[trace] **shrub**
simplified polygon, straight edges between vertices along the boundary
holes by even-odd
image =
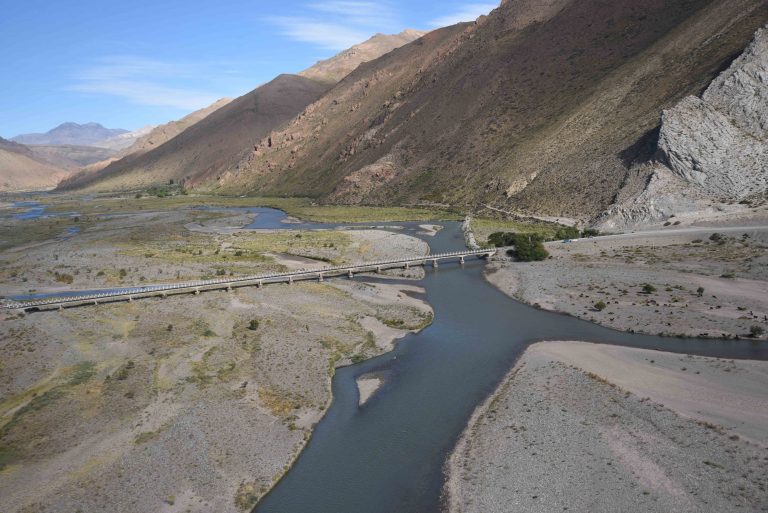
[[[568,239],[572,239],[577,238],[581,235],[578,229],[574,227],[564,227],[562,228],[558,228],[555,234],[555,239],[561,239],[559,240]]]
[[[698,287],[697,292],[698,297],[702,297],[705,291],[705,290],[702,286]]]
[[[644,284],[642,288],[642,291],[646,294],[650,294],[656,292],[657,288],[650,284]]]
[[[709,240],[717,243],[723,245],[726,241],[726,237],[722,234],[717,232],[712,234],[709,238]]]
[[[260,324],[258,320],[257,319],[253,319],[251,320],[250,321],[248,327],[249,330],[256,331],[259,327]]]
[[[765,332],[764,328],[762,326],[756,325],[752,325],[750,328],[750,335],[755,338],[761,337]]]
[[[599,230],[589,228],[582,231],[582,237],[591,237],[598,236],[599,234]]]
[[[598,301],[594,304],[594,308],[598,311],[600,311],[604,310],[607,306],[605,302],[601,300],[599,301]]]

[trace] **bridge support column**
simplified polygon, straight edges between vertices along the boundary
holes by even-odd
[[[460,264],[463,265],[465,264],[465,260],[464,256],[461,256],[460,259]]]
[[[133,298],[132,296],[128,296],[128,302],[131,303],[133,302]]]
[[[381,273],[382,269],[382,267],[381,266],[377,266],[376,269],[376,273]]]
[[[195,295],[199,295],[200,294],[200,290],[199,289],[195,289],[194,293]]]
[[[433,268],[438,268],[438,260],[433,258],[432,263]]]
[[[324,279],[323,273],[318,273],[318,281],[323,283]]]
[[[97,306],[99,304],[97,300],[94,300],[93,303],[94,306]]]
[[[290,276],[288,282],[289,284],[293,284],[293,278],[294,277]]]
[[[59,311],[63,311],[63,305],[58,305],[58,309]]]
[[[352,270],[349,270],[348,275],[349,279],[353,279],[354,275]]]
[[[261,288],[263,285],[263,280],[259,280],[257,283],[257,288]]]
[[[162,294],[161,292],[161,298],[166,299],[167,297],[167,293],[163,292]]]
[[[231,285],[227,285],[226,291],[228,292],[232,292],[232,287]]]
[[[407,271],[410,267],[410,264],[407,262],[406,261],[404,269],[405,268]]]

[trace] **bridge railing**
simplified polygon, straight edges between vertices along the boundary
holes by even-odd
[[[280,273],[273,273],[230,278],[203,280],[173,284],[166,284],[127,288],[91,294],[81,294],[73,293],[72,295],[53,297],[37,300],[4,300],[0,305],[3,309],[20,309],[85,301],[96,301],[100,299],[149,294],[159,292],[207,287],[221,285],[229,285],[247,282],[266,282],[270,280],[278,280],[286,278],[299,278],[329,273],[371,269],[417,262],[421,265],[425,262],[457,257],[492,255],[496,249],[485,249],[483,250],[469,250],[426,255],[401,259],[384,260],[337,266],[331,266],[310,270],[305,269]]]

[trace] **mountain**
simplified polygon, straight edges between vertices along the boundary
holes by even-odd
[[[54,187],[61,179],[69,175],[67,171],[55,167],[47,163],[37,160],[32,150],[23,145],[0,138],[0,191],[4,192],[13,191],[21,191],[47,189]]]
[[[368,40],[343,51],[329,59],[320,61],[311,67],[298,74],[311,79],[335,84],[355,69],[362,63],[373,60],[393,50],[422,37],[426,32],[408,29],[400,33],[392,35],[376,34]]]
[[[244,149],[250,147],[276,127],[293,118],[329,88],[326,84],[295,75],[281,75],[274,80],[227,104],[158,147],[144,153],[129,155],[118,161],[112,163],[99,172],[82,174],[62,183],[61,189],[86,188],[93,190],[117,190],[139,188],[166,183],[173,180],[179,183],[198,177],[212,178],[223,168],[236,163]]]
[[[307,115],[304,109],[327,91],[336,80],[369,59],[374,59],[400,45],[418,38],[421,32],[407,30],[399,34],[391,36],[378,35],[328,60],[319,62],[299,75],[282,75],[245,95],[222,106],[219,102],[182,120],[180,125],[173,123],[166,125],[130,149],[130,153],[99,171],[97,164],[63,183],[62,189],[87,188],[91,190],[115,190],[139,188],[174,181],[190,184],[215,181],[222,171],[236,165],[263,138],[273,130],[297,116]]]
[[[97,123],[93,123],[79,124],[71,122],[67,122],[62,124],[51,130],[43,134],[38,133],[18,135],[10,140],[23,144],[40,145],[63,145],[86,146],[96,146],[101,142],[122,134],[128,133],[128,130],[118,129],[108,129]]]
[[[56,167],[68,170],[77,170],[82,167],[110,158],[115,154],[115,151],[107,148],[88,146],[60,145],[26,145],[37,160],[46,162]]]
[[[137,130],[120,134],[99,142],[97,144],[98,147],[106,148],[118,151],[124,150],[137,143],[136,142],[150,134],[156,127],[155,125],[148,125]]]
[[[233,100],[227,98],[223,98],[204,108],[194,112],[178,120],[154,127],[147,127],[131,134],[135,136],[132,143],[115,154],[85,165],[79,174],[73,176],[70,180],[80,180],[86,177],[91,177],[112,163],[127,157],[135,158],[163,144],[206,117],[213,112]],[[123,134],[107,141],[111,141],[130,134]]]
[[[312,196],[326,202],[381,204],[445,203],[456,205],[486,205],[536,214],[592,218],[611,206],[630,177],[633,166],[654,156],[662,111],[691,95],[698,95],[748,44],[754,32],[768,20],[768,3],[762,0],[639,0],[506,0],[493,13],[474,22],[437,30],[374,61],[363,64],[287,125],[266,135],[247,156],[227,169],[191,184],[211,192]]]

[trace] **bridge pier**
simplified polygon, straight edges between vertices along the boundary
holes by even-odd
[[[349,270],[348,274],[348,278],[351,279],[353,279],[354,275],[352,270]]]
[[[227,285],[226,290],[228,292],[232,292],[232,287],[231,285]]]
[[[129,303],[132,303],[133,301],[133,296],[128,296],[128,299],[127,299]]]
[[[376,269],[376,273],[381,273],[382,269],[382,267],[381,266],[377,266]]]
[[[199,295],[200,293],[200,291],[197,287],[194,291],[195,296],[196,295]]]
[[[433,259],[432,262],[432,267],[434,268],[438,268],[438,261],[437,259]]]
[[[406,261],[404,269],[405,268],[407,271],[410,267],[410,264],[407,262]]]
[[[257,288],[261,288],[263,285],[263,280],[258,280],[257,284]]]
[[[323,273],[318,273],[318,281],[323,283],[324,279]]]
[[[289,284],[293,284],[293,277],[291,276],[289,276],[288,284],[289,282]]]
[[[460,264],[463,265],[465,264],[465,260],[464,256],[461,256],[460,259]]]

